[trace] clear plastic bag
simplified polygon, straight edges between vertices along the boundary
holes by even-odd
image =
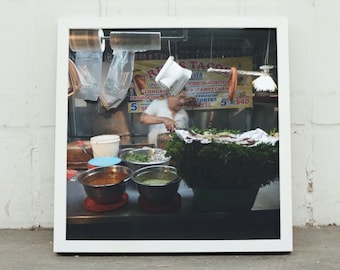
[[[75,97],[85,100],[94,101],[98,101],[99,92],[101,84],[102,68],[102,51],[76,51],[75,64],[79,72],[79,76],[80,80],[82,86],[80,90],[76,92]]]
[[[104,107],[108,110],[116,108],[123,102],[127,95],[125,95],[121,98],[118,98],[114,96],[108,95],[103,91],[101,91],[99,97]]]
[[[131,51],[115,50],[113,54],[113,58],[109,69],[107,77],[104,83],[104,90],[105,94],[109,95],[118,99],[124,98],[130,86],[132,80],[134,63],[135,57],[135,52]]]

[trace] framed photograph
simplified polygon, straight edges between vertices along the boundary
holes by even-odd
[[[54,253],[193,253],[292,252],[292,239],[289,64],[288,59],[288,23],[285,17],[189,17],[123,18],[60,18],[58,28],[56,99]],[[140,121],[140,117],[154,100],[166,101],[169,97],[182,101],[189,120],[187,128],[158,134],[156,143],[148,137],[149,126]],[[106,201],[97,183],[93,192],[87,179],[96,176],[95,172],[113,169],[112,173],[126,173],[125,178],[112,186],[124,185],[113,201]],[[127,154],[136,150],[163,153],[165,161],[152,166],[134,166],[148,163],[128,161]],[[160,184],[156,174],[144,179],[142,173],[155,168],[172,177],[170,183]],[[97,157],[110,158],[110,164],[92,164]],[[102,154],[106,151],[115,151],[115,154]],[[147,189],[156,184],[157,189]]]

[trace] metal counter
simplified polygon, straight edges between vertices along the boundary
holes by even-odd
[[[146,240],[159,239],[166,240],[170,239],[175,240],[187,240],[194,239],[199,240],[210,239],[222,240],[233,239],[280,239],[280,209],[267,209],[248,211],[206,212],[199,212],[195,211],[192,201],[193,193],[191,189],[187,187],[182,180],[178,192],[181,198],[181,203],[178,209],[168,212],[152,212],[144,210],[138,202],[139,194],[131,179],[128,185],[126,192],[128,195],[128,203],[121,208],[108,212],[96,212],[88,210],[83,206],[86,195],[81,184],[75,181],[68,181],[67,186],[67,231],[66,236],[67,240],[90,240],[94,239],[107,240],[135,240],[139,239]]]

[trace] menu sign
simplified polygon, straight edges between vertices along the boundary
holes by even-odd
[[[219,73],[207,72],[208,68],[223,69],[228,69],[235,67],[240,70],[252,70],[252,57],[235,57],[233,58],[213,58],[191,59],[180,60],[176,62],[183,67],[191,70],[192,74],[191,78],[186,85],[187,96],[195,97],[197,106],[188,108],[186,110],[221,109],[252,107],[252,76],[242,75],[238,75],[237,85],[233,101],[228,99],[228,95],[229,73]],[[165,60],[135,60],[133,79],[134,81],[134,88],[130,92],[128,110],[131,113],[139,113],[144,111],[148,106],[152,100],[162,98],[166,95],[166,90],[161,88],[155,81],[155,78],[165,62]]]

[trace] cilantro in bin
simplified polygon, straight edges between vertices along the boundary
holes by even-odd
[[[179,175],[183,178],[187,185],[192,188],[219,188],[248,187],[255,186],[260,187],[268,184],[273,181],[278,177],[279,167],[279,145],[278,140],[274,145],[266,143],[260,143],[254,146],[249,147],[235,143],[223,143],[212,140],[211,143],[203,144],[197,140],[187,144],[174,134],[166,144],[167,154],[172,157],[173,164],[177,167]],[[205,132],[196,129],[195,132],[202,134]],[[217,133],[221,131],[213,130]]]

